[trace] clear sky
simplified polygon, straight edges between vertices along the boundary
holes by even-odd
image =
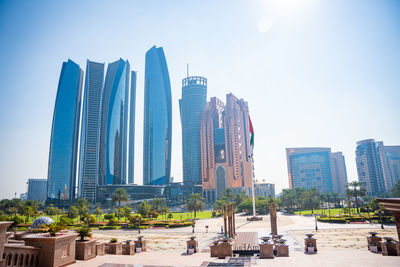
[[[166,55],[171,81],[173,110],[172,175],[178,181],[182,179],[181,134],[178,100],[181,96],[181,79],[186,76],[186,64],[190,63],[190,74],[208,77],[208,97],[215,96],[225,100],[225,94],[230,92],[248,101],[255,132],[255,166],[256,178],[277,184],[277,192],[288,187],[285,147],[324,146],[345,154],[349,180],[357,179],[355,164],[355,142],[362,139],[374,138],[390,145],[400,145],[400,1],[378,0],[340,0],[212,1],[0,1],[0,198],[10,197],[26,191],[26,180],[31,177],[46,178],[52,116],[62,62],[70,58],[85,68],[86,59],[109,63],[121,57],[130,61],[132,68],[138,71],[136,116],[135,182],[142,185],[142,159],[144,67],[145,53],[152,45],[163,46]]]

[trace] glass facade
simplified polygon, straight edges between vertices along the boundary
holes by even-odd
[[[30,200],[35,200],[41,202],[45,202],[47,198],[47,179],[29,179],[28,182],[28,194],[27,199]]]
[[[79,131],[79,126],[82,88],[83,72],[79,65],[70,60],[63,63],[59,81],[53,117],[49,154],[48,175],[48,199],[71,200],[75,198],[75,190],[77,162],[77,155]]]
[[[330,148],[291,148],[287,150],[287,154],[288,166],[291,188],[302,188],[309,189],[315,187],[321,192],[325,193],[328,192],[334,192],[333,187],[333,165]]]
[[[207,99],[207,79],[202,77],[193,76],[183,79],[182,84],[182,99],[179,100],[182,129],[182,151],[183,173],[183,182],[186,184],[202,184],[201,175],[201,147],[200,136],[201,118]]]
[[[106,75],[102,100],[102,112],[100,136],[99,171],[99,185],[126,184],[127,143],[128,102],[129,96],[129,87],[130,67],[129,62],[121,59],[109,64]]]
[[[80,163],[78,187],[78,196],[86,199],[90,202],[96,202],[96,187],[98,178],[99,148],[101,113],[101,99],[103,90],[104,74],[104,63],[93,62],[88,60],[87,62],[86,71],[83,108],[82,113],[81,139],[80,150]]]
[[[145,70],[144,117],[143,175],[144,185],[159,185],[168,184],[170,181],[171,157],[171,141],[172,121],[171,98],[171,89],[168,69],[163,49],[154,46],[146,53]]]
[[[135,114],[136,92],[136,72],[132,71],[131,74],[131,81],[130,102],[130,107],[129,128],[129,150],[128,171],[128,183],[133,185],[134,181],[134,159],[135,137]]]

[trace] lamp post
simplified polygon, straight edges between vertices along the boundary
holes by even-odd
[[[380,215],[381,229],[384,229],[383,222],[383,217],[382,219],[383,211],[380,211],[379,214]]]
[[[192,223],[192,233],[194,233],[195,225],[195,221],[193,218]]]
[[[210,226],[206,225],[205,227],[206,229],[206,233],[208,233],[208,227]]]
[[[318,231],[317,220],[317,214],[315,214],[315,230]]]
[[[140,234],[141,233],[140,230],[141,222],[141,218],[139,218],[139,226],[138,233]]]

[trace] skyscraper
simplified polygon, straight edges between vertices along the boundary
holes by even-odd
[[[28,185],[27,200],[35,200],[41,202],[45,202],[47,198],[47,179],[40,179],[30,178],[27,183]]]
[[[170,183],[171,159],[171,145],[172,121],[171,98],[171,89],[168,69],[163,49],[154,46],[146,52],[145,69],[145,82],[144,107],[143,164],[143,180],[144,185],[159,185]]]
[[[99,63],[87,60],[85,83],[83,108],[82,115],[80,154],[80,165],[78,187],[78,196],[86,199],[90,202],[96,202],[96,191],[99,169],[99,147],[100,135],[101,113],[101,99],[103,91],[104,73],[104,63]]]
[[[99,185],[126,184],[127,143],[128,104],[129,96],[129,89],[130,67],[129,62],[121,59],[108,65],[105,81],[102,99],[102,109],[100,136],[99,159]]]
[[[183,173],[183,180],[184,184],[201,184],[201,153],[200,132],[201,118],[207,99],[207,79],[202,77],[192,76],[193,77],[188,77],[182,80],[182,99],[179,100],[180,112],[182,128],[182,151]]]
[[[331,154],[334,166],[334,172],[335,170],[334,177],[335,177],[333,187],[334,185],[334,192],[342,194],[344,194],[346,188],[345,187],[348,182],[347,175],[345,160],[344,156],[343,156],[342,152],[335,152]]]
[[[136,90],[136,76],[137,76],[135,71],[131,71],[131,80],[130,101],[130,105],[129,126],[129,149],[128,170],[128,183],[133,185],[134,181],[134,159],[135,137],[135,122]]]
[[[82,89],[83,71],[77,64],[70,60],[63,63],[59,81],[53,117],[49,154],[48,175],[48,199],[71,200],[75,198],[75,189],[77,166],[77,155],[79,131],[80,108]]]
[[[242,99],[238,99],[232,94],[226,94],[226,105],[220,100],[215,97],[211,98],[207,104],[202,115],[201,126],[201,161],[203,197],[206,199],[207,203],[212,203],[217,199],[221,197],[223,192],[226,188],[230,188],[235,192],[243,190],[249,195],[252,184],[253,166],[251,158],[249,119],[248,104]]]
[[[400,146],[384,146],[383,141],[376,141],[373,139],[365,139],[367,140],[358,141],[356,149],[356,160],[358,176],[359,181],[365,183],[368,195],[376,196],[385,192],[389,192],[394,184],[399,178],[400,157]]]
[[[314,147],[308,147],[304,148],[286,148],[289,182],[289,188],[300,188],[309,189],[315,187],[321,192],[325,193],[330,192],[334,192],[336,180],[335,171],[330,148]]]

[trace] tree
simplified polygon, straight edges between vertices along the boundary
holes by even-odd
[[[83,198],[80,198],[76,200],[75,204],[78,210],[78,213],[80,217],[80,221],[82,221],[82,217],[89,213],[89,204],[87,200]]]
[[[142,202],[138,207],[137,211],[143,218],[147,218],[148,215],[152,209],[153,208],[144,201],[142,201]]]
[[[128,219],[130,215],[132,210],[129,206],[125,206],[123,209],[123,214],[125,218],[125,222],[127,221],[127,217]]]
[[[232,190],[233,189],[228,188],[226,189],[225,189],[222,195],[221,199],[226,201],[229,202],[234,202],[235,198],[235,196]]]
[[[392,193],[392,197],[396,198],[400,198],[400,180],[398,180],[394,185],[392,188],[391,193]]]
[[[119,223],[120,218],[124,216],[124,209],[122,208],[118,208],[115,212],[115,216],[117,217]]]
[[[320,200],[320,195],[319,191],[315,188],[311,188],[311,189],[303,191],[302,195],[301,193],[301,198],[304,210],[305,209],[311,209],[313,214],[314,209],[318,208],[320,204],[321,198]]]
[[[121,202],[127,202],[129,198],[128,197],[127,191],[123,188],[117,188],[112,195],[112,201],[114,202],[118,202],[118,208],[120,208],[121,204]]]
[[[95,213],[97,219],[98,221],[100,216],[101,217],[103,213],[100,207],[98,207],[94,210],[94,215]]]
[[[157,211],[158,213],[162,213],[162,209],[166,207],[167,207],[165,200],[166,199],[159,198],[158,198],[151,200],[149,203],[149,205],[151,205],[153,209]]]
[[[235,195],[235,206],[237,206],[243,201],[247,198],[247,197],[244,191],[241,191]]]
[[[365,196],[366,194],[366,188],[364,187],[362,182],[355,181],[348,183],[346,186],[346,197],[349,199],[354,198],[354,202],[357,210],[358,215],[360,213],[359,210],[359,198]]]
[[[34,213],[33,208],[30,206],[25,206],[23,209],[23,214],[25,217],[25,222],[26,224],[29,220],[30,216],[32,216]]]
[[[205,201],[199,193],[195,193],[190,195],[188,200],[186,204],[186,209],[190,212],[194,212],[194,216],[196,219],[196,212],[204,210],[205,206]]]
[[[50,206],[44,209],[45,214],[48,216],[55,216],[57,214],[57,210],[56,210],[57,208],[53,206],[55,205],[51,204]]]
[[[221,212],[222,211],[224,206],[227,204],[226,201],[219,199],[215,201],[213,205],[213,208],[214,210],[219,212],[220,214]],[[239,203],[238,207],[240,205]]]
[[[292,189],[283,189],[281,194],[280,197],[281,202],[281,206],[288,211],[289,211],[293,210],[295,206],[298,201],[296,196],[296,192]]]
[[[73,220],[79,216],[79,212],[78,208],[77,208],[74,206],[70,206],[68,211],[67,214],[68,218],[72,219]]]
[[[164,208],[163,206],[160,212],[163,218],[162,218],[165,222],[166,220],[167,213],[170,213],[170,209],[166,206]]]

